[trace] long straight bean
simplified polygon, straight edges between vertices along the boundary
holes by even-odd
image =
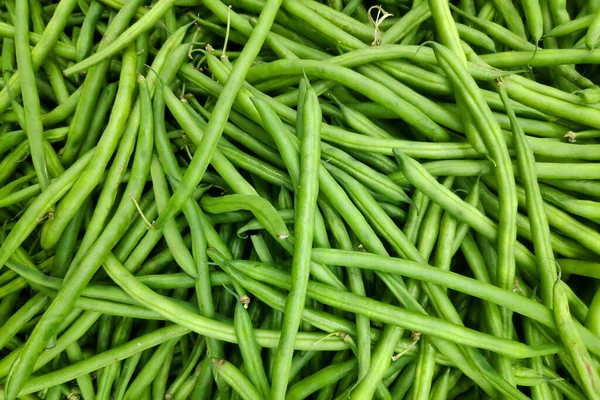
[[[286,391],[294,340],[300,324],[302,306],[305,304],[306,288],[310,272],[311,251],[313,239],[313,230],[319,190],[318,172],[320,163],[320,144],[321,114],[317,94],[309,84],[303,100],[303,108],[301,113],[302,131],[297,133],[301,136],[300,157],[299,191],[296,195],[295,216],[295,242],[292,269],[294,284],[286,302],[282,330],[282,337],[275,356],[274,367],[278,372],[273,378],[272,384],[271,399],[283,399]]]
[[[28,1],[17,1],[15,9],[15,38],[16,58],[22,81],[21,90],[24,106],[26,126],[23,127],[27,134],[28,139],[33,162],[42,190],[45,190],[49,184],[49,179],[46,158],[43,149],[45,140],[43,132],[39,99],[35,76],[35,72],[29,47],[29,6]]]

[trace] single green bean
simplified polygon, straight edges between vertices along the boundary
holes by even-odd
[[[274,368],[279,372],[273,377],[272,384],[271,398],[283,398],[286,392],[294,340],[300,323],[302,306],[305,302],[306,288],[310,272],[310,262],[317,197],[319,190],[318,172],[320,164],[320,146],[321,114],[316,92],[308,85],[303,103],[303,107],[300,117],[302,121],[302,132],[298,132],[301,136],[299,185],[295,216],[295,242],[292,273],[295,278],[295,284],[286,302],[282,331],[282,337],[275,357]]]
[[[563,288],[559,284],[561,280],[557,280],[554,289],[554,313],[559,334],[568,352],[571,356],[574,362],[578,376],[582,383],[582,388],[586,394],[591,399],[599,399],[600,395],[598,391],[598,383],[600,379],[596,370],[592,367],[593,363],[588,351],[583,343],[571,316],[567,298]]]
[[[39,97],[35,77],[35,71],[29,47],[29,6],[28,1],[17,1],[15,12],[15,43],[17,64],[20,72],[22,82],[21,86],[25,115],[26,130],[33,162],[42,191],[48,188],[49,180],[46,159],[43,148],[45,140],[43,133]]]

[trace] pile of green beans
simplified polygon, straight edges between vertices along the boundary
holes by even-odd
[[[291,400],[600,399],[600,67],[600,0],[491,0],[55,0],[3,0],[0,7],[0,400],[164,400]]]

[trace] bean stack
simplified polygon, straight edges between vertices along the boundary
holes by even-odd
[[[0,5],[2,82],[0,94],[0,399],[158,400],[163,399],[340,399],[600,399],[600,89],[599,82],[600,0],[457,0],[380,0],[4,0]]]

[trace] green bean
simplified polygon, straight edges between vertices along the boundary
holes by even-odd
[[[533,344],[539,343],[541,341],[540,334],[535,330],[533,325],[531,321],[527,321],[524,325],[525,338],[528,343]],[[553,396],[553,392],[556,390],[550,387],[547,382],[542,382],[535,386],[532,390],[533,395],[539,398]],[[544,360],[540,357],[531,358],[530,365],[533,369],[536,374],[541,374],[544,368]],[[517,381],[518,379],[515,373],[515,369],[513,367],[513,375]]]
[[[443,1],[433,0],[428,0],[428,4],[436,27],[436,33],[440,42],[457,56],[463,64],[467,65],[467,60],[461,45],[458,31],[455,23],[447,3]],[[437,61],[441,61],[439,57]]]
[[[142,357],[143,353],[135,353],[132,357],[127,358],[124,363],[113,363],[106,368],[115,376],[111,378],[117,382],[115,382],[115,399],[122,400],[127,388],[136,369]],[[112,347],[116,347],[125,344],[130,338],[132,332],[133,320],[125,318],[120,320],[117,326],[111,343]],[[145,329],[145,334],[148,330],[148,325]]]
[[[71,117],[75,110],[81,95],[81,89],[78,89],[63,102],[58,106],[51,111],[41,116],[42,125],[45,127],[55,125]]]
[[[593,262],[577,260],[565,259],[558,259],[557,261],[561,268],[561,271],[566,274],[571,274],[592,277],[596,277],[598,274],[598,264]]]
[[[70,279],[72,285],[62,288],[57,297],[49,308],[49,310],[55,309],[60,311],[53,313],[49,311],[45,314],[48,325],[40,324],[30,338],[25,350],[37,354],[45,344],[55,328],[55,321],[60,320],[61,314],[65,312],[64,305],[75,301],[83,288],[88,282],[102,261],[102,254],[106,252],[105,247],[111,248],[121,235],[135,209],[130,199],[124,198],[121,202],[119,209],[91,251],[86,255],[85,260],[93,260],[93,262],[88,262],[85,268],[80,267]],[[146,140],[143,145],[139,145],[134,164],[137,179],[130,180],[128,189],[133,197],[139,196],[149,168],[148,160],[150,152],[146,150],[144,146],[152,145],[151,141]],[[14,392],[18,392],[23,383],[23,379],[29,375],[32,365],[32,357],[25,357],[16,362],[12,370],[16,374],[9,377]],[[135,66],[135,56],[131,57],[131,53],[135,54],[132,50],[127,53],[128,58],[131,62],[132,70]],[[132,73],[128,68],[124,68],[124,77]],[[139,133],[144,138],[144,129]],[[98,156],[94,161],[103,158]],[[105,158],[101,163],[107,162]],[[85,182],[87,186],[91,182]],[[7,394],[11,393],[10,389]]]
[[[27,322],[41,311],[48,301],[48,297],[40,293],[39,293],[28,301],[17,311],[9,318],[6,321],[0,329],[0,348],[4,348],[8,342],[21,328]]]
[[[553,250],[560,254],[580,258],[593,258],[593,253],[578,243],[550,231],[548,239]],[[488,189],[482,186],[481,189],[481,202],[487,214],[491,217],[498,218],[499,203],[494,196],[490,193]],[[524,216],[518,213],[517,218],[517,228],[519,236],[523,236],[530,240],[534,240],[535,235],[532,231],[532,223]]]
[[[163,364],[163,368],[160,369],[156,377],[152,383],[152,400],[161,400],[165,398],[166,391],[166,387],[169,373],[173,358],[173,352],[170,352],[167,356]]]
[[[189,398],[196,386],[198,380],[202,371],[201,369],[197,369],[191,377],[185,381],[178,392],[176,392],[176,398]]]
[[[595,238],[597,234],[595,230],[588,227],[566,213],[549,204],[544,203],[545,212],[548,217],[549,224],[560,229],[562,233],[574,239],[587,248],[598,254],[600,251],[596,244],[597,238]],[[526,206],[526,196],[524,191],[521,187],[517,187],[517,199],[520,206]],[[495,187],[495,183],[484,177],[483,179],[486,184]]]
[[[99,353],[106,351],[110,348],[112,332],[116,318],[109,315],[104,315],[100,317],[97,343],[96,350]],[[100,370],[98,376],[99,378],[97,386],[97,397],[100,399],[106,399],[106,393],[109,393],[113,383],[116,374],[113,373],[116,369],[109,367]]]
[[[595,16],[592,20],[588,28],[587,32],[585,36],[585,43],[588,49],[594,50],[597,44],[600,39],[600,15],[596,10]]]
[[[477,279],[487,283],[491,283],[490,273],[487,271],[484,259],[471,233],[467,233],[461,245],[461,249],[473,274]],[[491,333],[500,336],[503,334],[503,329],[500,311],[496,305],[486,301],[483,305],[485,316],[485,322],[487,327]],[[512,374],[510,370],[510,361],[503,357],[494,357],[493,362],[506,378],[512,380]]]
[[[511,121],[514,143],[517,154],[517,161],[522,181],[526,192],[528,216],[531,226],[537,265],[540,282],[542,303],[548,307],[552,307],[553,301],[553,288],[557,275],[552,246],[550,239],[550,231],[542,197],[537,181],[537,176],[535,172],[535,159],[528,145],[524,134],[508,101],[508,96],[501,83],[498,83],[498,91],[505,104],[508,116]]]
[[[249,155],[238,149],[226,141],[225,138],[221,138],[218,150],[226,159],[230,161],[233,165],[252,173],[252,176],[261,178],[265,181],[278,186],[284,186],[292,191],[293,188],[293,184],[286,174],[282,171],[269,165],[263,161]]]
[[[13,261],[9,261],[10,268],[28,281],[36,285],[40,285],[40,291],[44,288],[50,288],[55,290],[59,290],[62,284],[62,280],[57,278],[52,278],[45,275],[36,269],[34,269],[34,264],[28,260],[27,264],[29,264],[27,267],[18,263]],[[99,286],[89,285],[83,292],[84,297],[103,299],[123,303],[136,304],[130,297],[118,290],[109,286]]]
[[[255,399],[260,400],[264,398],[258,390],[248,379],[245,375],[244,375],[231,363],[221,359],[213,359],[212,362],[218,372],[231,387],[239,394],[242,399],[249,400]]]
[[[430,344],[427,336],[420,338],[420,347],[421,347],[417,365],[415,380],[412,387],[412,398],[424,398],[420,396],[425,396],[429,397],[435,366],[435,348]]]
[[[206,253],[206,241],[205,232],[202,232],[204,223],[201,222],[203,215],[197,204],[190,199],[184,205],[183,210],[189,223],[192,234],[194,263],[189,266],[193,268],[193,276],[197,276],[196,285],[198,304],[202,314],[209,317],[213,316],[215,312],[210,290],[208,275],[208,267]],[[169,149],[169,145],[165,135],[164,121],[162,116],[164,113],[164,104],[161,93],[157,93],[154,104],[155,110],[155,134],[157,138],[157,148],[163,164],[165,164],[167,173],[175,180],[181,179],[181,173],[173,156]],[[208,345],[209,351],[215,356],[221,356],[223,352],[222,344],[214,340],[208,339]]]
[[[291,363],[293,344],[301,319],[301,311],[305,300],[306,286],[309,277],[311,252],[316,203],[319,190],[318,173],[320,162],[320,146],[321,114],[316,92],[308,84],[300,116],[302,131],[298,132],[301,138],[300,155],[300,170],[298,183],[297,206],[295,214],[295,242],[292,273],[295,278],[294,285],[286,302],[282,331],[282,336],[275,356],[274,367],[278,372],[272,379],[272,385],[271,398],[283,398],[286,391]]]
[[[162,214],[156,222],[156,227],[160,229],[164,226],[165,221],[171,219],[179,210],[190,194],[200,181],[216,148],[217,144],[228,118],[229,111],[242,84],[250,64],[256,56],[266,36],[268,30],[281,3],[281,0],[268,1],[254,30],[236,63],[230,75],[224,90],[218,100],[204,135],[202,150],[197,151],[184,177],[180,186],[169,201],[166,213]]]
[[[559,333],[566,348],[573,360],[579,377],[583,385],[583,389],[588,397],[592,399],[600,398],[597,387],[597,383],[599,379],[598,374],[592,366],[592,360],[585,346],[582,342],[576,327],[573,322],[570,312],[567,298],[563,288],[558,284],[561,280],[557,280],[554,289],[554,313]]]
[[[522,50],[526,48],[534,50],[535,46],[525,40],[524,29],[516,30],[505,28],[491,21],[492,18],[488,20],[470,15],[464,12],[450,3],[450,8],[468,21],[472,23],[489,36],[514,49]],[[521,21],[519,17],[521,27],[523,27],[522,19]],[[514,10],[514,5],[510,5]],[[493,10],[495,8],[490,5]]]
[[[422,191],[435,202],[440,205],[447,211],[452,213],[456,218],[469,224],[471,227],[491,240],[496,241],[498,237],[497,225],[492,222],[473,206],[465,203],[457,196],[442,186],[417,163],[397,150],[396,155],[406,175],[411,174],[409,178],[415,187]],[[532,269],[533,265],[529,252],[520,245],[517,245],[515,249],[515,257],[520,266],[527,268],[527,273],[531,274],[535,274]]]
[[[402,296],[402,298],[414,307],[415,306],[414,301],[405,295],[399,293],[398,296]],[[385,280],[387,285],[394,285],[394,281],[389,279],[387,275],[380,275],[381,278]],[[422,260],[422,256],[420,256],[415,248],[413,247],[411,251],[411,254],[419,260]],[[365,207],[365,209],[371,209],[375,210],[378,208],[371,206],[369,207]],[[401,243],[402,242],[406,243],[406,239],[398,237]],[[445,347],[444,351],[451,351],[451,349],[447,347]],[[394,290],[398,290],[400,288],[396,287],[395,286]],[[377,380],[371,380],[374,384]],[[441,346],[441,343],[437,343],[438,346]],[[406,245],[403,245],[408,249],[410,249],[410,247],[406,247]],[[365,195],[361,196],[366,199]],[[394,228],[392,228],[391,231],[394,231]],[[472,372],[473,371],[468,372],[471,374]],[[370,388],[374,389],[374,386]],[[373,375],[371,376],[375,376],[377,375]],[[414,253],[416,252],[417,254]],[[382,354],[384,353],[379,353]]]
[[[273,237],[281,243],[285,242],[289,235],[288,229],[283,221],[271,204],[267,201],[257,196],[241,195],[231,195],[215,198],[205,195],[202,199],[200,204],[205,211],[213,213],[218,213],[236,210],[246,210],[251,211]]]
[[[383,130],[359,112],[345,105],[332,95],[331,97],[335,100],[342,114],[344,119],[348,126],[358,132],[368,136],[381,137],[379,138],[389,139],[393,137],[390,134]]]
[[[162,0],[153,6],[152,9],[125,31],[115,40],[97,52],[63,71],[64,76],[68,76],[82,72],[110,57],[129,46],[136,38],[144,32],[153,27],[156,23],[173,5],[176,0]]]
[[[416,374],[417,362],[413,361],[404,369],[394,384],[391,390],[392,395],[395,398],[404,398],[409,391],[414,381]]]
[[[397,139],[388,139],[366,138],[362,135],[356,134],[337,128],[333,126],[329,126],[326,130],[324,126],[322,137],[325,141],[335,143],[342,147],[387,155],[392,155],[392,148],[396,147],[410,155],[421,158],[477,158],[481,156],[474,150],[470,144],[455,142],[443,143],[419,142]]]
[[[496,48],[495,44],[491,38],[485,34],[467,25],[457,23],[456,25],[460,38],[465,41],[488,51],[492,53],[496,53]]]
[[[455,254],[462,242],[462,241],[469,230],[470,226],[463,222],[458,222],[456,230],[456,234],[452,246],[452,254]],[[476,207],[479,205],[480,191],[480,182],[479,178],[470,186],[469,192],[465,199],[466,202],[471,205]]]
[[[78,152],[86,132],[85,129],[89,123],[93,113],[92,111],[95,104],[103,82],[104,78],[109,66],[109,62],[107,61],[88,71],[86,75],[82,91],[82,100],[78,105],[75,113],[69,127],[69,137],[61,152],[63,163],[67,165],[71,164],[74,160]],[[107,32],[104,40],[101,45],[103,47],[114,41],[117,36],[124,30],[132,17],[135,10],[141,1],[137,0],[126,4],[128,5],[120,11]]]
[[[135,379],[131,384],[124,395],[124,399],[129,399],[135,396],[141,396],[141,391],[146,389],[150,385],[152,380],[156,377],[166,358],[180,339],[178,338],[173,338],[159,345],[148,362],[144,366]]]
[[[383,195],[394,202],[403,202],[407,203],[411,201],[402,188],[392,183],[391,180],[382,174],[372,170],[336,148],[325,143],[321,143],[323,156],[327,157],[327,162],[354,176],[358,180],[374,191]]]
[[[29,142],[30,149],[34,166],[42,191],[48,188],[49,182],[46,160],[43,149],[45,138],[44,140],[38,91],[35,82],[35,70],[33,65],[32,56],[29,50],[29,6],[27,1],[19,1],[16,3],[15,16],[15,43],[17,64],[19,69],[22,81],[21,88],[25,112],[26,131]]]
[[[525,15],[526,24],[532,39],[536,45],[536,47],[544,32],[542,11],[540,6],[539,1],[533,0],[527,0],[522,3],[523,11]]]
[[[36,198],[16,224],[4,241],[0,249],[0,258],[3,266],[13,253],[33,230],[38,223],[38,219],[43,217],[54,203],[61,198],[77,178],[93,157],[93,152],[89,152],[86,156],[80,159],[62,175],[49,186],[45,193]]]
[[[313,308],[305,307],[302,312],[302,318],[313,326],[329,333],[341,332],[350,335],[355,335],[356,331],[352,324],[332,314],[321,311]],[[234,270],[229,269],[228,272],[233,278],[237,282],[248,290],[259,299],[278,311],[283,311],[285,306],[285,297],[277,291],[253,279],[238,273]],[[370,344],[371,340],[375,340],[378,336],[378,332],[369,329],[366,335]]]
[[[106,129],[94,152],[94,157],[91,163],[70,191],[56,208],[55,218],[44,225],[42,245],[52,247],[79,206],[96,185],[102,176],[97,172],[105,167],[113,153],[121,136],[123,126],[130,110],[135,84],[135,53],[133,50],[125,53],[121,79],[117,96],[113,108],[115,112],[111,114],[109,124]]]
[[[176,220],[170,220],[165,226],[163,230],[163,234],[172,253],[178,265],[188,274],[193,277],[197,278],[196,264],[192,255],[185,244],[176,224]],[[153,187],[160,215],[163,211],[168,199],[167,183],[160,163],[156,155],[152,160],[152,164],[151,171],[152,175]]]
[[[115,362],[115,360],[122,360],[171,339],[184,335],[189,331],[176,325],[158,329],[151,333],[139,337],[129,342],[97,355],[64,368],[33,378],[29,380],[21,393],[33,393],[61,383],[66,382],[84,373],[89,373]]]
[[[76,380],[82,395],[88,398],[95,398],[95,393],[94,388],[92,384],[91,378],[89,374],[84,374],[76,378]],[[75,363],[83,359],[83,355],[80,347],[78,343],[74,342],[66,348],[66,353],[68,358],[71,363]]]
[[[371,170],[336,148],[323,143],[322,148],[323,155],[331,163],[351,174],[371,188],[380,192],[397,201],[408,201],[407,196],[397,187],[391,187],[389,182],[386,178]],[[278,147],[282,148],[283,153],[290,170],[290,174],[293,180],[297,173],[297,166],[292,155],[287,153],[297,146],[294,141],[291,141],[291,136],[288,140],[279,136],[285,132],[280,120],[261,100],[256,100],[257,107],[267,122],[268,128],[273,135],[277,135]]]
[[[434,49],[439,60],[445,61],[459,77],[460,81],[466,85],[465,92],[470,94],[462,97],[464,101],[468,102],[472,99],[474,104],[469,105],[470,111],[474,113],[473,121],[483,134],[482,138],[486,148],[490,151],[490,155],[499,166],[496,170],[496,177],[502,184],[499,194],[502,204],[499,230],[498,245],[502,250],[500,251],[498,276],[500,280],[498,284],[507,288],[513,285],[515,269],[513,256],[514,252],[514,242],[516,235],[516,201],[514,180],[509,156],[498,125],[490,115],[489,108],[483,106],[483,102],[472,79],[466,75],[457,57],[453,56],[450,51],[434,44]]]
[[[435,382],[432,388],[432,393],[431,400],[445,400],[450,388],[450,374],[452,370],[449,368],[444,371],[443,375],[439,376]]]
[[[240,344],[240,348],[250,379],[259,390],[264,397],[269,397],[271,392],[262,361],[249,315],[241,302],[236,302],[234,318],[234,324],[236,331],[236,335]]]
[[[514,243],[516,236],[516,201],[514,179],[510,159],[498,125],[491,116],[487,107],[483,107],[483,101],[478,94],[477,88],[461,68],[458,58],[453,59],[452,54],[438,45],[434,45],[434,49],[439,60],[444,60],[458,76],[461,82],[466,85],[465,92],[469,94],[462,97],[469,105],[469,109],[474,115],[473,122],[481,131],[483,141],[492,158],[500,165],[496,168],[496,176],[499,182],[502,182],[499,193],[502,205],[498,240],[499,253],[498,268],[498,283],[501,287],[510,288],[514,279],[515,270],[514,257]],[[508,315],[505,321],[508,325]],[[474,103],[469,103],[472,99]]]
[[[15,148],[10,154],[5,157],[0,162],[0,167],[3,167],[0,170],[0,184],[4,185],[7,181],[12,175],[18,167],[18,160],[22,159],[27,156],[29,147],[27,142],[23,142]]]
[[[596,316],[596,311],[599,305],[599,296],[597,290],[594,296],[590,305],[590,310],[587,315],[585,321],[585,326],[593,332],[597,334],[599,331],[599,322]]]
[[[547,179],[540,179],[541,182],[545,183],[564,190],[568,190],[576,193],[580,193],[588,195],[588,196],[597,197],[600,192],[597,186],[594,181],[588,180],[580,180],[576,178],[572,178],[572,180],[567,181]]]
[[[35,370],[39,369],[45,365],[62,352],[68,345],[81,338],[100,317],[100,313],[88,311],[85,311],[79,316],[74,323],[78,325],[72,325],[57,339],[52,348],[46,349],[35,362]],[[23,350],[23,346],[20,347],[4,358],[0,363],[0,376],[4,377],[8,374],[12,363],[17,359],[19,354]]]
[[[281,120],[274,111],[262,100],[258,98],[251,98],[265,124],[265,128],[269,133],[275,142],[285,164],[294,185],[294,187],[298,185],[300,167],[299,162],[299,158],[297,157],[296,142],[290,139],[292,138],[284,134],[285,130],[287,129]]]
[[[165,85],[162,93],[166,104],[184,130],[197,146],[205,138],[199,123],[189,112],[169,88]],[[239,174],[219,149],[216,149],[211,161],[220,174],[225,180],[236,192],[251,195],[256,193],[255,189],[242,177]],[[171,209],[165,206],[165,213],[169,213]],[[190,171],[188,167],[186,174]],[[178,188],[174,193],[178,193]]]
[[[292,75],[297,75],[301,74],[303,69],[309,76],[316,76],[320,78],[332,80],[356,90],[360,85],[363,94],[375,101],[385,105],[396,113],[400,117],[408,123],[414,126],[421,132],[431,138],[438,141],[448,141],[448,134],[421,111],[411,104],[400,98],[383,85],[350,70],[346,68],[318,61],[291,61],[283,60],[276,63],[280,74]]]
[[[9,132],[2,134],[2,141],[0,145],[0,155],[2,155],[23,141],[26,137],[24,130],[17,130]]]
[[[264,144],[259,140],[228,122],[223,132],[233,140],[245,146],[259,156],[264,160],[269,162],[282,169],[285,165],[282,161],[280,155],[275,153],[268,145]],[[193,96],[190,100],[193,107],[201,113],[206,119],[210,119],[211,115],[207,110],[203,108]]]
[[[123,165],[127,165],[134,149],[141,119],[140,111],[130,115],[114,159],[97,202],[84,237],[74,258],[73,264],[77,265],[96,241],[104,228],[110,212],[116,199],[121,178],[124,171]]]
[[[3,297],[0,303],[0,322],[2,322],[2,325],[5,326],[5,322],[12,316],[10,315],[14,310],[17,305],[19,295],[18,291],[7,296]]]
[[[117,91],[118,83],[112,83],[105,87],[100,95],[96,104],[96,109],[92,118],[89,124],[88,131],[80,150],[78,154],[78,159],[83,154],[91,149],[97,142],[98,136],[100,135],[103,124],[112,104],[113,104]]]
[[[37,36],[39,40],[37,44],[31,52],[31,61],[34,72],[38,70],[49,54],[53,49],[57,43],[58,36],[63,32],[69,16],[74,8],[77,0],[69,0],[60,4],[55,11],[45,30],[43,35]],[[21,77],[18,71],[12,75],[12,76],[0,93],[0,110],[5,111],[10,106],[11,100],[12,92],[18,92],[21,87]],[[14,29],[12,31],[14,36]]]
[[[315,1],[311,1],[309,2],[305,2],[305,6],[335,25],[363,41],[373,41],[373,29],[365,24],[359,22],[355,19],[344,13],[339,10],[335,10],[319,3]]]
[[[553,377],[554,379],[550,381],[550,384],[560,392],[564,394],[569,398],[578,400],[582,400],[586,398],[584,394],[571,384],[563,380],[557,379],[555,378],[560,378],[553,370],[547,367],[543,367],[543,372],[549,376]]]
[[[596,121],[598,110],[586,106],[569,103],[562,100],[545,96],[544,104],[536,107],[542,111],[548,112],[554,115],[593,127],[599,126]],[[506,81],[506,87],[509,94],[512,98],[526,105],[531,105],[532,103],[528,97],[536,93],[510,81]]]
[[[322,284],[314,282],[309,282],[308,295],[317,299],[321,302],[341,308],[351,312],[359,312],[379,321],[395,324],[425,334],[430,334],[453,342],[471,346],[475,345],[480,348],[485,348],[510,357],[521,358],[538,355],[549,354],[559,351],[562,347],[555,345],[547,345],[532,347],[531,348],[509,339],[499,338],[480,333],[430,316],[420,314],[370,299],[357,296],[348,292],[340,292],[333,290]],[[235,268],[243,268],[244,273],[260,280],[269,280],[273,284],[289,289],[291,282],[289,274],[258,263],[234,261],[225,263]],[[479,341],[474,341],[476,336]]]
[[[196,333],[234,343],[237,342],[233,326],[203,317],[183,307],[169,299],[154,292],[137,281],[135,277],[127,272],[114,256],[109,255],[103,264],[110,276],[123,286],[126,291],[142,304],[162,314],[168,315],[169,319],[179,324],[192,327]],[[297,350],[317,350],[322,349],[339,350],[347,347],[344,343],[334,338],[315,343],[322,338],[319,334],[299,333],[295,344]],[[255,330],[258,344],[262,347],[276,348],[280,332],[260,330]]]
[[[453,115],[438,104],[419,94],[392,77],[387,73],[371,66],[364,66],[359,68],[359,71],[368,77],[376,81],[389,87],[392,91],[405,100],[409,102],[430,117],[433,121],[456,131],[462,131],[464,128],[462,123]],[[390,139],[389,135],[381,138],[385,139]]]
[[[181,397],[230,399],[283,397],[348,398],[528,398],[585,398],[580,368],[561,337],[547,284],[542,266],[573,275],[596,277],[598,247],[596,200],[600,199],[596,112],[600,90],[594,84],[596,52],[585,48],[585,30],[570,31],[559,44],[549,35],[538,52],[538,32],[594,12],[600,1],[526,0],[523,35],[512,31],[494,1],[462,0],[455,5],[421,0],[409,6],[385,0],[375,22],[359,1],[336,0],[344,3],[280,0],[230,0],[235,11],[219,0],[160,0],[165,11],[151,28],[148,24],[158,13],[121,0],[77,0],[79,8],[44,27],[56,8],[30,4],[33,30],[25,47],[32,50],[39,39],[53,46],[42,61],[32,58],[32,71],[44,68],[37,80],[42,127],[58,127],[43,134],[49,186],[42,192],[29,151],[25,114],[19,95],[20,75],[13,82],[12,26],[0,23],[4,77],[0,88],[11,88],[10,109],[0,117],[0,220],[0,262],[10,267],[0,277],[0,320],[22,315],[0,340],[5,352],[0,371],[8,399],[34,394],[54,400],[69,393],[102,399]],[[595,368],[600,342],[595,332],[595,286],[575,276],[559,287],[569,308],[568,328]],[[139,353],[126,346],[127,361],[93,358],[123,344],[109,341],[118,321],[128,340],[171,324],[183,330]],[[312,185],[303,185],[302,144],[317,133],[310,155],[313,162]],[[60,77],[60,71],[81,67],[77,45],[85,47],[93,65],[87,76]],[[114,41],[131,44],[123,56],[104,52]],[[558,265],[549,265],[535,247],[543,240]],[[49,300],[30,313],[25,302],[35,295]],[[10,0],[1,19],[14,24],[14,0]],[[404,334],[406,329],[426,336],[420,347]],[[313,219],[293,224],[303,206]],[[150,74],[132,87],[134,69]],[[89,136],[70,133],[86,129],[83,119],[93,120]],[[298,201],[308,187],[316,193],[311,201]],[[344,4],[361,8],[351,17],[343,12]],[[207,7],[195,18],[188,12],[201,3]],[[488,89],[503,81],[507,93]],[[131,336],[135,318],[146,321]],[[93,44],[108,32],[108,45]],[[225,361],[227,380],[215,363]],[[61,161],[53,149],[69,149]],[[419,47],[433,37],[442,44]],[[302,247],[303,229],[313,235]],[[78,44],[84,20],[89,30]],[[368,45],[373,39],[385,38],[383,45]],[[303,276],[293,278],[300,261]],[[536,296],[536,282],[547,288]],[[239,377],[235,390],[227,382]],[[548,221],[537,224],[540,211]],[[194,21],[206,27],[189,29]],[[302,296],[294,289],[305,284]]]
[[[594,163],[542,163],[538,162],[536,165],[536,172],[538,177],[543,181],[551,180],[552,185],[571,190],[582,191],[587,194],[594,196],[598,191],[589,179],[594,179],[598,172]],[[435,161],[423,163],[423,167],[433,176],[445,175],[462,176],[488,176],[493,174],[493,163],[486,161],[464,160],[447,160],[443,161]],[[397,172],[389,175],[392,180],[401,186],[406,187],[411,185],[401,172]],[[518,169],[514,169],[517,176],[518,176]],[[578,180],[579,178],[588,180]]]
[[[589,27],[592,23],[595,18],[596,13],[592,13],[587,15],[568,21],[556,26],[549,32],[545,36],[550,37],[565,36],[574,33],[578,31]]]
[[[95,32],[95,26],[100,19],[104,10],[104,5],[99,1],[92,1],[85,19],[83,23],[79,37],[76,43],[76,61],[79,62],[89,56],[91,52],[93,43],[93,36]]]
[[[10,295],[14,293],[18,293],[18,291],[29,286],[27,281],[20,277],[12,280],[8,283],[3,286],[0,290],[0,299]],[[43,263],[38,266],[41,272],[48,272],[52,265],[51,259],[48,261]],[[14,278],[13,272],[11,270],[9,275],[8,273],[3,274],[3,277],[8,275],[10,279]]]
[[[413,6],[410,11],[401,18],[391,27],[382,34],[381,41],[382,44],[395,43],[399,42],[412,28],[417,26],[429,18],[431,15],[427,2],[420,1],[413,4]]]
[[[552,326],[552,321],[549,309],[532,301],[527,301],[519,295],[510,296],[505,298],[501,289],[490,289],[488,295],[484,295],[486,285],[474,280],[462,281],[458,283],[453,283],[453,277],[458,275],[454,273],[427,266],[419,265],[415,263],[398,259],[384,259],[383,257],[370,254],[361,255],[356,252],[350,252],[341,250],[315,249],[313,257],[316,261],[336,265],[331,261],[336,258],[343,259],[342,264],[349,267],[365,268],[388,272],[395,269],[399,274],[402,269],[402,275],[413,278],[438,284],[462,292],[469,290],[468,294],[483,298],[496,304],[504,306],[520,313],[525,313],[545,325]],[[412,265],[413,271],[405,271],[401,264]],[[373,263],[378,262],[371,267],[368,260]],[[482,289],[474,289],[481,284]],[[477,290],[477,294],[473,291]]]
[[[39,184],[35,184],[15,192],[8,194],[2,196],[2,200],[0,200],[0,207],[6,207],[10,205],[19,203],[28,200],[37,195],[41,192],[40,186]],[[9,184],[3,188],[10,189]]]
[[[322,128],[322,136],[325,141],[333,141],[344,147],[364,151],[368,151],[380,154],[392,155],[391,148],[398,147],[407,152],[407,154],[416,156],[423,158],[437,158],[441,157],[450,158],[477,157],[478,153],[473,150],[470,145],[463,143],[444,143],[443,146],[433,143],[427,143],[410,141],[394,140],[394,141],[371,138],[366,139],[363,135],[357,135],[334,126],[324,124]],[[268,101],[268,104],[281,116],[288,121],[295,122],[296,118],[295,111],[280,104],[262,93],[254,92],[252,93],[262,100]],[[188,68],[184,65],[181,70],[185,72],[185,76],[192,79],[193,82],[198,82],[202,75],[192,68]],[[215,87],[215,94],[219,93]]]
[[[334,384],[349,373],[356,368],[356,360],[350,360],[344,362],[338,363],[324,368],[318,372],[302,380],[291,387],[286,398],[293,399],[303,399],[318,390],[330,384]]]
[[[192,394],[193,398],[198,399],[207,399],[211,398],[212,392],[212,388],[213,376],[211,368],[211,363],[209,358],[205,357],[201,362],[201,364],[197,367],[200,371],[197,383]]]
[[[443,211],[438,205],[433,204],[427,208],[427,212],[422,211],[425,215],[419,228],[417,243],[418,243],[418,249],[425,259],[428,260],[433,250],[435,244],[435,240],[440,230],[440,221]],[[454,177],[447,177],[444,181],[444,186],[451,188],[454,182]]]
[[[363,316],[356,315],[357,337],[358,378],[361,379],[367,374],[370,367],[371,356],[370,323],[369,319]],[[342,219],[328,201],[321,199],[320,204],[321,208],[332,232],[339,246],[347,250],[352,250],[352,245],[351,240]],[[348,278],[351,291],[356,294],[364,296],[366,294],[364,282],[361,272],[355,268],[348,268]]]

